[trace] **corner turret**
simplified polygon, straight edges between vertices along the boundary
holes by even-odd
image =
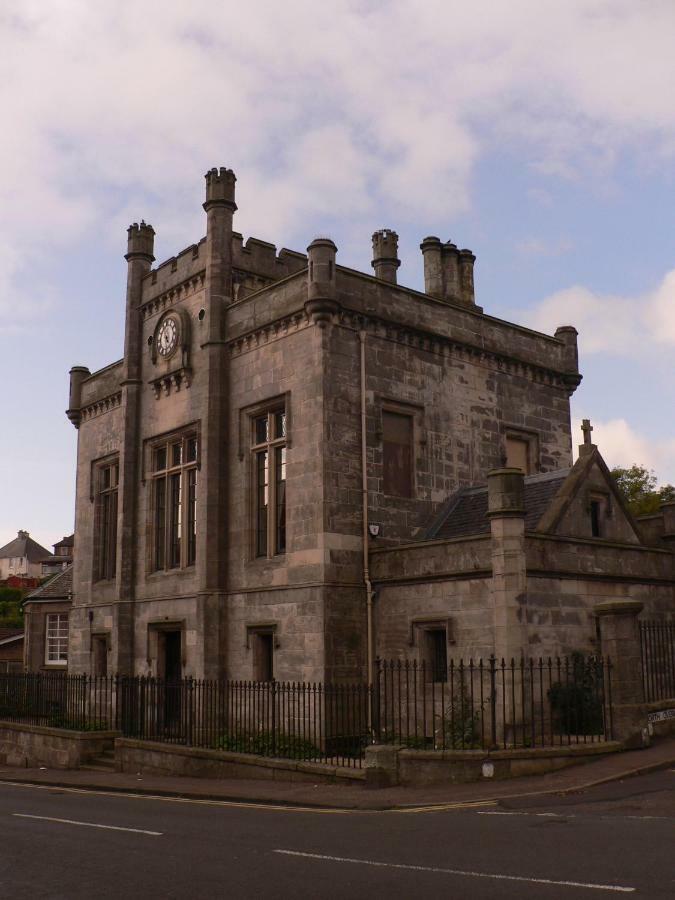
[[[336,279],[336,258],[337,248],[334,242],[329,238],[320,237],[315,239],[307,248],[308,258],[308,298],[304,307],[316,325],[322,328],[330,322],[331,318],[338,310]]]
[[[154,242],[155,232],[151,225],[150,225],[141,220],[141,224],[134,223],[127,229],[128,239],[128,248],[124,258],[129,262],[133,260],[138,259],[145,261],[150,265],[154,260]]]

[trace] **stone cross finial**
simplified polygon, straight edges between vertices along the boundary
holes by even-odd
[[[592,444],[591,433],[593,431],[593,427],[591,424],[589,419],[583,419],[581,429],[583,433],[584,437],[584,444],[588,445]]]

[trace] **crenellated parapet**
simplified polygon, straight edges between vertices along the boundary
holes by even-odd
[[[234,299],[241,299],[244,294],[252,292],[291,275],[307,267],[307,255],[283,247],[278,253],[274,244],[250,236],[244,244],[243,236],[237,232],[233,232],[232,251],[233,270],[239,276],[238,283],[244,287]]]

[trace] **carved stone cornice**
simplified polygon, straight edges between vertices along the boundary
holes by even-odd
[[[80,421],[84,422],[88,420],[99,416],[121,406],[122,392],[119,391],[88,404],[80,410]]]
[[[311,322],[309,317],[304,310],[295,312],[258,328],[240,337],[228,342],[231,356],[237,356],[266,344],[271,343],[310,326]]]
[[[581,381],[581,374],[551,369],[495,350],[479,347],[473,344],[410,326],[390,322],[372,315],[367,315],[342,307],[335,314],[334,321],[346,328],[366,331],[372,335],[446,358],[484,366],[498,372],[523,377],[535,383],[554,386],[571,395]],[[251,331],[229,342],[231,355],[236,356],[311,325],[312,320],[305,310],[295,312]]]
[[[155,398],[158,399],[163,396],[167,396],[171,393],[180,391],[182,387],[186,389],[190,387],[192,376],[192,369],[188,366],[183,366],[170,372],[161,375],[149,381],[155,393]]]
[[[204,286],[205,278],[205,271],[201,271],[192,275],[183,281],[163,292],[157,296],[141,305],[140,310],[144,320],[155,314],[160,313],[167,308],[195,293]]]

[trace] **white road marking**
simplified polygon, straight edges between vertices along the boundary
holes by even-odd
[[[439,867],[391,863],[361,859],[339,857],[328,855],[281,849],[275,849],[274,853],[291,856],[300,857],[324,861],[357,864],[366,866],[455,875],[461,876],[539,884],[629,893],[637,890],[632,887],[560,880],[502,874],[478,872],[469,870],[462,870]]]
[[[101,829],[122,831],[127,832],[137,833],[154,836],[162,836],[163,833],[154,831],[125,827],[100,824],[52,817],[13,813],[13,816],[27,819],[40,820],[64,824],[83,826]]]
[[[614,814],[602,815],[592,815],[588,814],[579,816],[578,814],[568,813],[542,812],[538,813],[522,811],[478,811],[476,815],[495,816],[544,817],[570,819],[580,818],[589,820],[594,819],[608,821],[625,820],[648,821],[656,820],[661,821],[668,821],[671,817],[664,816],[642,815],[623,815],[619,812]]]

